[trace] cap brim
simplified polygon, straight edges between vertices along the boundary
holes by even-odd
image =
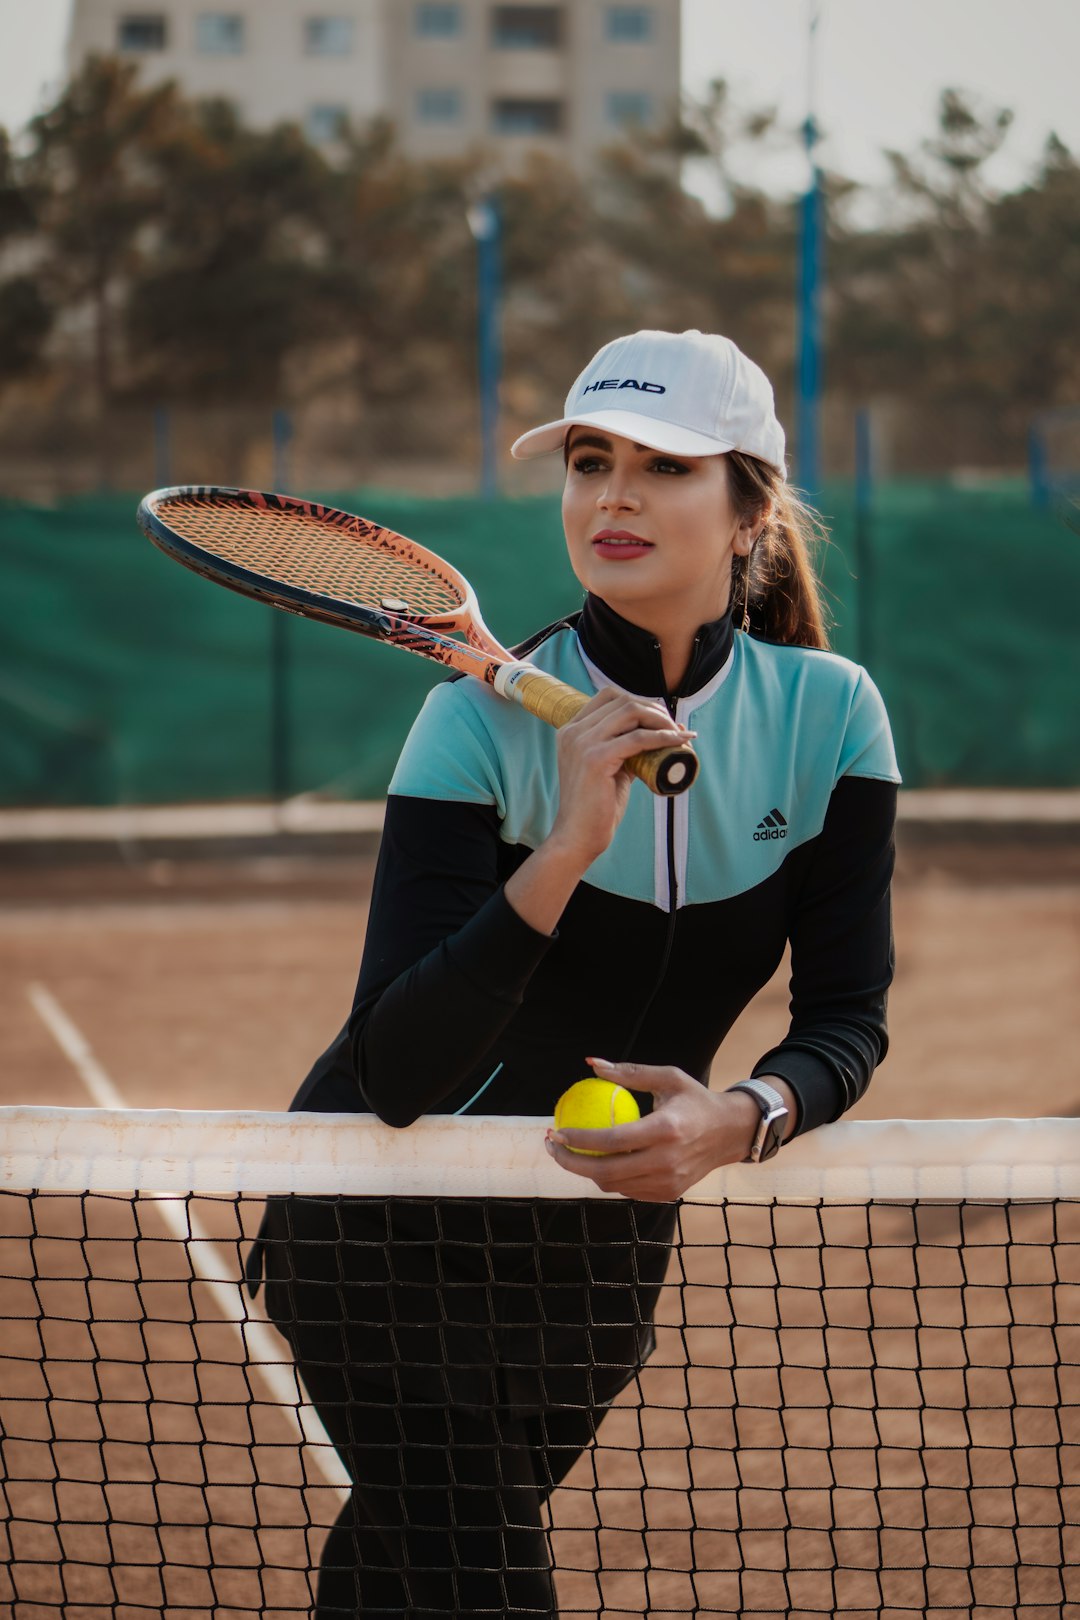
[[[723,454],[737,448],[735,444],[681,426],[659,421],[643,414],[615,409],[570,416],[538,427],[519,437],[510,448],[514,459],[527,459],[560,450],[571,427],[582,426],[621,436],[646,447],[671,454],[702,456]]]

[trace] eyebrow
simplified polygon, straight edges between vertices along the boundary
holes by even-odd
[[[610,451],[613,447],[613,441],[605,436],[589,433],[568,440],[568,449],[575,450],[580,447],[590,447]],[[634,442],[633,447],[636,452],[647,452],[652,448]]]

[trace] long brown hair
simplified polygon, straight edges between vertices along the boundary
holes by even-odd
[[[828,649],[828,618],[812,560],[813,552],[828,539],[820,518],[796,496],[780,472],[760,459],[737,450],[727,453],[730,496],[739,516],[755,518],[771,507],[771,512],[748,558],[733,558],[730,609],[738,625],[748,609],[751,632],[768,642]]]

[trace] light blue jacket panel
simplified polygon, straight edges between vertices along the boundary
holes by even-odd
[[[696,785],[673,802],[676,904],[711,903],[746,892],[776,871],[789,851],[821,833],[833,788],[843,775],[900,782],[885,705],[865,670],[833,653],[767,644],[739,634],[727,661],[707,685],[677,702],[677,717],[699,733],[694,746],[702,763]],[[550,830],[559,804],[555,734],[550,728],[477,681],[466,678],[441,684],[430,693],[409,735],[390,786],[391,794],[496,805],[504,841],[536,849]],[[669,813],[668,803],[635,782],[627,811],[612,843],[587,872],[585,881],[612,894],[668,907]],[[587,662],[574,630],[562,626],[530,653],[530,661],[587,693],[609,682]]]

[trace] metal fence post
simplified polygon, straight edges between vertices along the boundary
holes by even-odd
[[[874,638],[874,565],[872,531],[873,493],[873,457],[872,422],[870,408],[862,406],[855,413],[855,484],[854,565],[857,595],[856,628],[856,649],[858,663],[869,669],[875,655]]]

